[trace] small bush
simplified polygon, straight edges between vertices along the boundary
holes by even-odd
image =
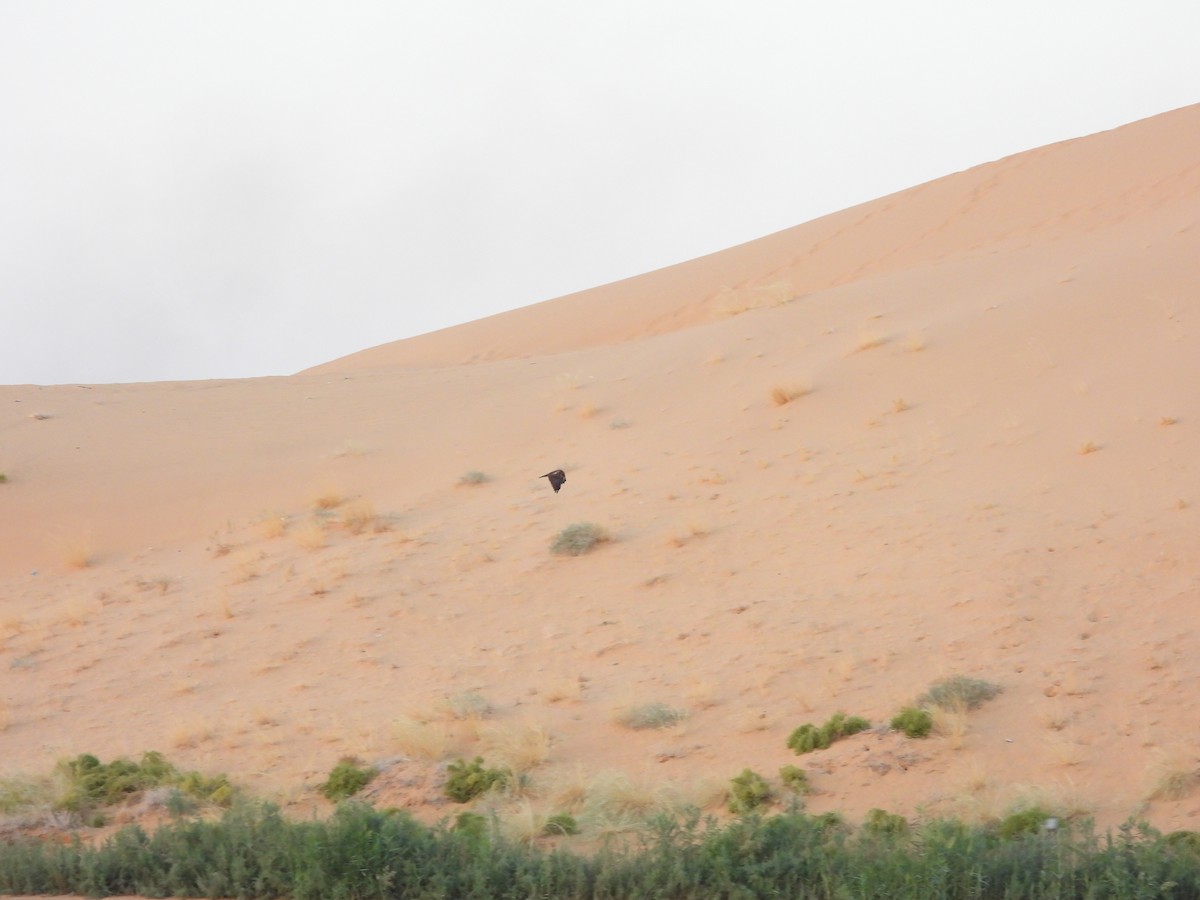
[[[848,717],[842,712],[837,712],[825,723],[819,727],[811,724],[804,724],[795,729],[788,739],[787,744],[798,755],[829,747],[836,740],[864,731],[871,726],[868,720],[854,716]]]
[[[913,707],[906,707],[892,718],[890,724],[893,729],[902,731],[910,738],[926,738],[932,729],[933,717],[929,711]]]
[[[897,814],[889,813],[877,807],[869,810],[862,826],[863,830],[869,834],[899,836],[909,833],[909,824],[905,818]]]
[[[475,812],[466,811],[459,813],[451,830],[463,835],[474,844],[479,845],[486,844],[489,834],[488,821],[484,816]]]
[[[0,484],[7,483],[8,479],[7,475],[0,471]]]
[[[684,718],[686,714],[684,711],[670,707],[662,703],[651,703],[631,707],[622,711],[617,718],[618,723],[625,727],[636,730],[659,729],[673,725]]]
[[[997,826],[997,835],[1003,839],[1009,839],[1026,834],[1036,834],[1042,830],[1046,822],[1052,815],[1039,807],[1034,807],[1023,811],[1011,814],[999,822]]]
[[[55,769],[64,782],[64,789],[56,804],[58,808],[77,812],[87,818],[95,809],[112,805],[127,799],[133,795],[156,787],[174,787],[194,800],[219,806],[229,807],[237,791],[225,775],[205,776],[197,772],[180,773],[159,751],[147,751],[137,763],[122,757],[106,764],[92,754],[82,754],[59,763]]]
[[[742,773],[731,780],[729,808],[734,814],[743,815],[749,813],[770,802],[772,795],[771,787],[762,776],[747,768]]]
[[[600,526],[590,523],[576,523],[568,526],[559,533],[552,543],[550,549],[553,554],[577,556],[587,553],[597,544],[610,540],[608,533]]]
[[[570,814],[560,813],[549,816],[542,830],[542,834],[548,836],[571,836],[579,834],[578,822]]]
[[[482,757],[477,756],[470,762],[460,759],[447,767],[446,795],[452,800],[459,803],[465,803],[505,783],[512,777],[508,770],[493,768],[484,768]]]
[[[479,485],[488,482],[490,479],[486,473],[476,470],[472,470],[463,474],[460,478],[458,484],[464,486],[470,486]]]
[[[779,770],[779,776],[784,787],[796,794],[803,795],[810,794],[812,790],[806,771],[794,765],[784,765]]]
[[[934,706],[947,710],[974,709],[996,696],[1002,690],[999,686],[983,680],[960,675],[956,675],[934,683],[918,701],[924,706]]]
[[[358,760],[352,757],[345,757],[332,769],[327,780],[318,786],[317,790],[327,799],[335,803],[352,796],[360,791],[377,776],[378,771],[372,767],[359,766]]]

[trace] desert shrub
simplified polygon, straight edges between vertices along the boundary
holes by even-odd
[[[117,803],[138,792],[173,782],[178,774],[160,753],[151,751],[144,754],[140,763],[120,758],[104,764],[93,754],[82,754],[60,762],[55,769],[65,782],[65,789],[56,805],[60,808],[79,812]]]
[[[0,471],[0,484],[7,483],[8,479],[7,475]]]
[[[739,815],[749,813],[770,802],[772,795],[771,787],[762,776],[747,768],[742,773],[731,780],[729,807],[730,811]]]
[[[472,486],[485,483],[490,480],[488,475],[482,471],[472,470],[463,474],[459,480],[459,484],[465,486]]]
[[[1163,838],[1164,844],[1178,851],[1200,856],[1200,831],[1179,830],[1166,834]]]
[[[687,715],[684,711],[657,702],[630,707],[622,711],[617,717],[618,723],[625,727],[636,730],[659,729],[672,725],[683,719]]]
[[[909,824],[905,818],[897,814],[890,813],[878,808],[872,808],[867,814],[862,827],[866,833],[877,835],[903,835],[909,832]]]
[[[893,729],[903,731],[909,738],[923,738],[928,736],[932,728],[933,722],[932,714],[927,710],[911,707],[905,707],[891,719],[890,724]]]
[[[835,741],[870,728],[870,722],[864,718],[853,716],[848,717],[844,712],[837,712],[826,722],[820,726],[806,723],[796,728],[788,738],[787,745],[798,755],[829,747]]]
[[[575,818],[569,814],[559,813],[550,816],[543,827],[542,834],[548,836],[570,836],[579,834],[579,827]]]
[[[317,790],[330,801],[337,802],[352,796],[359,792],[378,775],[378,770],[372,767],[363,767],[354,757],[344,757],[332,769],[326,781],[317,786]]]
[[[159,751],[147,751],[137,763],[122,757],[105,764],[92,754],[81,754],[73,758],[60,761],[55,771],[63,783],[63,790],[55,805],[59,808],[83,814],[88,821],[97,821],[94,810],[118,803],[144,791],[161,787],[172,787],[193,800],[219,806],[229,806],[236,797],[236,789],[225,775],[205,776],[197,772],[180,772]]]
[[[553,554],[577,556],[586,553],[599,543],[607,541],[611,539],[605,529],[592,523],[575,523],[564,528],[556,537],[552,543],[550,549]]]
[[[470,811],[463,811],[456,816],[451,830],[462,835],[477,846],[486,844],[489,836],[489,829],[488,820],[481,814]]]
[[[983,680],[960,675],[956,675],[935,682],[919,700],[922,706],[935,706],[945,710],[973,709],[996,696],[1002,690],[999,686]]]
[[[1039,807],[1035,807],[1011,814],[999,822],[996,827],[996,834],[1003,839],[1011,839],[1021,835],[1038,833],[1042,830],[1047,820],[1051,818],[1051,814]]]
[[[810,793],[812,789],[806,771],[794,765],[784,765],[779,770],[779,776],[784,787],[796,794],[803,795]]]
[[[485,768],[482,757],[477,756],[470,762],[460,759],[448,765],[445,792],[450,799],[459,803],[466,803],[478,796],[504,784],[510,779],[511,774],[507,769]]]
[[[495,712],[495,705],[485,696],[475,691],[465,691],[448,698],[446,702],[446,711],[455,719],[481,719],[491,717]]]

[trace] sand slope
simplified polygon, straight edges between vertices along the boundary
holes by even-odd
[[[506,811],[514,820],[570,806],[569,795],[598,797],[625,779],[643,799],[666,787],[698,803],[747,765],[769,776],[790,762],[810,769],[812,809],[990,816],[1029,798],[1112,825],[1137,812],[1163,828],[1200,827],[1200,788],[1165,796],[1162,777],[1200,770],[1197,505],[1200,501],[1200,356],[1200,105],[979,167],[691,263],[351,356],[288,378],[220,382],[0,388],[0,668],[0,774],[46,771],[57,757],[87,751],[105,757],[161,748],[182,765],[227,772],[256,790],[301,805],[342,754],[392,761],[376,795],[434,818],[453,810],[438,801],[439,760],[469,753],[531,767],[529,805]],[[960,672],[998,683],[1004,692],[925,742],[873,732],[799,759],[784,744],[795,726],[844,710],[881,723],[940,677]],[[547,545],[564,526],[584,520],[604,525],[615,539],[579,559],[551,556]],[[633,732],[614,721],[617,710],[653,701],[689,712],[676,727]],[[557,497],[537,475],[559,466],[570,480]],[[472,469],[489,476],[478,486],[458,483]]]

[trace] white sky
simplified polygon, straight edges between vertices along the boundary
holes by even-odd
[[[99,383],[287,374],[360,349],[591,287],[721,249],[1010,153],[1093,132],[1200,101],[1200,4],[1192,0],[1009,0],[1005,2],[688,0],[346,0],[0,0],[0,383]]]

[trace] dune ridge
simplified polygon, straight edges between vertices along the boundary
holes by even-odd
[[[3,774],[45,771],[62,755],[164,752],[184,766],[220,771],[298,810],[318,804],[314,787],[343,754],[387,762],[375,797],[435,819],[456,809],[439,794],[440,765],[459,754],[525,760],[537,809],[558,811],[572,782],[594,799],[619,776],[646,794],[714,806],[719,786],[748,766],[772,778],[782,764],[804,765],[814,786],[810,810],[988,817],[1031,801],[1110,826],[1136,813],[1163,828],[1200,828],[1198,710],[1196,505],[1200,502],[1200,415],[1195,398],[1200,272],[1200,105],[997,161],[686,264],[353,355],[290,377],[189,383],[0,387],[0,562]],[[800,758],[785,746],[791,730],[842,711],[882,724],[941,677],[958,674],[989,680],[1002,691],[980,709],[944,716],[939,734],[923,741],[876,729]],[[579,558],[549,553],[555,534],[581,520],[604,526],[612,539]],[[620,712],[655,702],[687,713],[669,728],[630,730]],[[569,480],[557,496],[537,476],[561,466]],[[1162,789],[1172,772],[1186,790]]]

